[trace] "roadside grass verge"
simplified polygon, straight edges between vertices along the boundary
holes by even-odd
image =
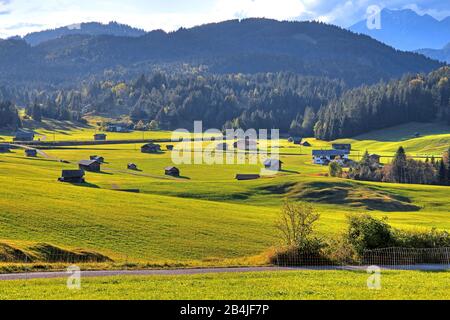
[[[369,290],[367,286],[368,273],[361,271],[297,271],[215,274],[180,276],[127,276],[96,278],[81,278],[81,290],[69,290],[66,285],[67,279],[56,279],[0,281],[0,299],[24,299],[37,300],[106,299],[118,300],[131,299],[156,300],[268,300],[322,300],[326,299],[361,300],[403,299],[418,300],[426,299],[437,300],[443,300],[450,299],[450,283],[448,279],[450,272],[388,271],[383,271],[381,277],[381,290]]]

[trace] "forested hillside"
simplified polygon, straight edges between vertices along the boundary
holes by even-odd
[[[353,136],[370,131],[413,121],[420,122],[442,121],[450,124],[450,67],[444,67],[429,74],[409,75],[395,81],[350,89],[341,81],[315,77],[305,77],[290,73],[268,73],[252,75],[215,75],[190,72],[176,74],[159,72],[147,76],[143,75],[131,81],[86,81],[76,88],[68,90],[57,89],[35,90],[0,89],[0,98],[7,99],[27,107],[27,113],[34,118],[46,117],[55,119],[80,121],[85,114],[98,114],[112,116],[128,115],[133,126],[138,129],[164,129],[191,128],[195,120],[203,120],[205,126],[212,128],[257,128],[278,128],[283,133],[307,136],[315,134],[317,138],[328,140]]]
[[[212,73],[255,73],[288,71],[307,76],[324,76],[330,78],[342,79],[349,85],[354,86],[392,79],[406,73],[429,72],[441,66],[438,62],[415,53],[401,52],[363,35],[358,35],[335,26],[314,22],[282,22],[264,19],[247,19],[226,21],[168,33],[161,31],[154,31],[139,37],[122,37],[107,35],[96,36],[75,34],[44,42],[33,47],[22,40],[10,40],[0,41],[0,80],[18,83],[72,85],[75,80],[81,81],[93,75],[99,78],[123,78],[130,79],[157,67],[165,66],[170,70],[176,69],[185,64],[202,68]]]
[[[318,121],[315,128],[316,137],[327,140],[353,136],[370,131],[413,121],[421,122],[442,121],[450,123],[450,67],[445,67],[426,75],[405,76],[401,80],[353,89],[348,91],[341,98],[331,102],[319,112]]]

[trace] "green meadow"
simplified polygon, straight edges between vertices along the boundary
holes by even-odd
[[[317,230],[324,236],[335,236],[346,228],[346,216],[350,213],[369,213],[378,217],[386,216],[395,227],[407,229],[433,229],[450,230],[450,206],[448,187],[359,182],[327,177],[327,167],[312,165],[311,151],[315,148],[330,148],[330,143],[307,138],[313,147],[299,147],[282,140],[279,150],[284,166],[279,174],[252,181],[235,181],[237,173],[261,173],[261,164],[196,165],[180,164],[181,178],[172,178],[164,175],[164,168],[172,164],[172,152],[166,151],[166,144],[162,144],[163,153],[157,154],[142,154],[139,144],[85,146],[45,150],[36,158],[26,158],[21,148],[0,156],[0,185],[2,196],[0,200],[0,239],[5,251],[18,249],[24,252],[31,252],[44,243],[66,250],[88,250],[102,254],[117,262],[132,262],[159,265],[266,264],[265,253],[278,244],[274,223],[285,198],[313,202],[321,215]],[[85,185],[64,184],[57,181],[62,169],[76,169],[78,160],[89,159],[90,154],[106,158],[101,173],[87,173]],[[437,156],[450,144],[450,135],[440,133],[437,141],[434,133],[426,136],[426,129],[422,127],[423,137],[401,141],[408,151],[420,153],[425,151],[422,140],[428,140],[427,149]],[[397,142],[367,140],[367,145],[355,139],[356,149],[379,153],[385,144],[396,144],[385,149],[395,151]],[[140,171],[129,171],[126,165],[131,162],[136,163]],[[392,128],[392,135],[397,138],[403,128]],[[147,135],[166,135],[166,133],[154,132]],[[125,192],[131,189],[139,189],[139,193]]]
[[[66,285],[68,279],[9,281],[0,282],[0,299],[25,299],[29,300],[42,299],[50,300],[55,299],[73,300],[92,299],[109,299],[116,300],[129,299],[152,300],[276,300],[320,300],[324,299],[355,300],[396,300],[400,299],[423,300],[443,300],[450,299],[450,291],[449,272],[387,271],[381,272],[381,290],[369,290],[367,286],[367,280],[369,276],[366,272],[358,271],[288,271],[280,272],[217,274],[182,276],[160,276],[138,277],[129,276],[100,278],[82,278],[80,290],[69,290]]]

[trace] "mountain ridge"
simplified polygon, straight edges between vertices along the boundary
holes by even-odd
[[[366,20],[359,21],[348,29],[357,33],[365,34],[375,39],[401,50],[412,51],[424,48],[440,49],[450,41],[450,17],[438,20],[428,14],[420,15],[410,9],[397,10],[381,9],[381,29],[368,29]]]
[[[146,31],[123,24],[112,21],[107,24],[96,22],[90,22],[77,24],[30,33],[20,38],[24,40],[33,47],[47,41],[54,40],[69,35],[110,35],[119,36],[138,37],[144,35]]]
[[[138,37],[77,35],[68,35],[32,46],[21,40],[8,40],[0,42],[0,52],[3,57],[10,57],[0,61],[0,72],[5,80],[22,80],[58,83],[81,79],[120,67],[129,70],[135,68],[138,73],[155,65],[168,64],[191,64],[195,66],[203,66],[212,73],[253,73],[288,71],[308,76],[320,76],[343,79],[353,86],[392,79],[407,73],[429,72],[443,65],[418,54],[398,51],[365,35],[358,35],[339,27],[317,22],[292,22],[253,18],[213,23],[168,33],[158,30],[150,32]]]

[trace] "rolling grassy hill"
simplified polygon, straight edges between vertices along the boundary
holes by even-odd
[[[388,156],[396,152],[399,147],[402,145],[411,156],[421,155],[425,156],[429,155],[440,156],[449,148],[450,134],[450,126],[444,124],[434,123],[407,123],[407,124],[375,131],[355,137],[351,139],[344,139],[338,140],[335,142],[352,143],[353,151],[362,153],[366,150],[372,153],[377,153]],[[421,135],[416,138],[414,136],[417,132]]]
[[[45,150],[47,158],[41,155],[35,159],[25,158],[23,150],[17,149],[7,154],[0,155],[0,188],[2,195],[0,199],[0,244],[24,252],[35,250],[45,244],[66,250],[86,250],[95,254],[101,254],[117,262],[133,261],[161,265],[216,264],[265,263],[264,252],[277,243],[274,221],[285,197],[313,202],[322,216],[317,229],[325,236],[333,236],[345,229],[347,213],[370,213],[378,217],[388,216],[393,226],[410,229],[435,227],[450,230],[448,187],[412,185],[401,185],[351,181],[326,177],[327,167],[311,165],[311,149],[316,148],[329,148],[329,143],[310,139],[313,148],[296,147],[283,140],[280,150],[285,170],[278,175],[253,181],[239,182],[233,179],[237,173],[260,173],[260,165],[179,165],[183,179],[165,177],[163,168],[172,164],[170,151],[153,155],[140,153],[140,145],[128,144],[105,146],[86,146]],[[357,149],[373,152],[393,152],[399,143],[418,153],[429,150],[437,155],[450,141],[450,135],[445,133],[445,127],[438,129],[419,125],[412,132],[420,131],[424,137],[396,142],[399,137],[408,138],[410,129],[399,127],[382,136],[377,133],[365,140],[361,136],[351,140]],[[91,154],[105,157],[102,173],[87,173],[87,185],[78,186],[56,182],[62,169],[74,169],[78,160],[87,159]],[[141,171],[134,172],[125,169],[128,162],[135,162]],[[140,189],[140,194],[118,191],[123,189]],[[63,159],[71,163],[60,163],[57,159]]]

